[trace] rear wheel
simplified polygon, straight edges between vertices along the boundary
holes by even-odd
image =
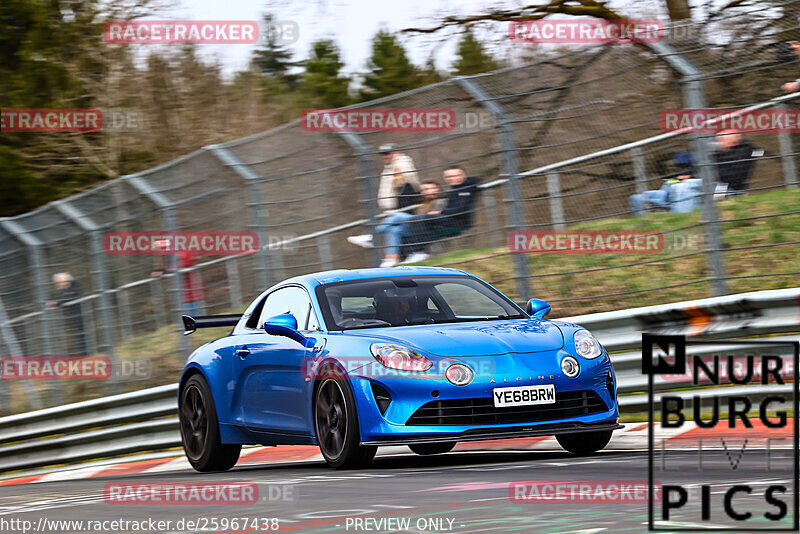
[[[319,379],[320,383],[315,395],[314,406],[315,431],[320,450],[327,463],[336,469],[349,469],[361,467],[369,464],[376,454],[377,446],[360,446],[360,435],[354,399],[348,384],[343,375],[332,370],[323,371]]]
[[[447,453],[455,447],[456,442],[445,442],[443,443],[417,444],[411,445],[408,446],[415,454],[424,456]]]
[[[219,426],[216,411],[210,389],[204,378],[199,375],[194,375],[188,379],[181,393],[179,407],[179,418],[182,442],[187,458],[194,469],[200,472],[223,471],[231,469],[236,463],[239,457],[241,449],[241,444],[222,444],[220,440]]]
[[[557,435],[556,438],[560,445],[569,452],[580,455],[588,455],[603,449],[609,442],[612,436],[612,430],[607,431],[585,432],[580,432],[567,434]]]

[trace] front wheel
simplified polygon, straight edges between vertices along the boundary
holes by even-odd
[[[612,436],[612,430],[605,431],[584,432],[556,435],[556,439],[563,448],[569,452],[579,455],[588,455],[603,449],[609,442]]]
[[[342,374],[330,370],[322,373],[319,386],[315,394],[314,407],[315,431],[320,450],[327,463],[332,467],[339,469],[349,469],[361,467],[369,464],[376,454],[377,446],[360,446],[360,435],[354,399],[347,383]]]
[[[420,444],[408,445],[411,451],[418,455],[426,456],[428,455],[443,454],[452,450],[455,446],[457,442],[445,442],[441,443]]]
[[[180,395],[179,418],[182,442],[187,458],[194,469],[200,472],[227,471],[235,465],[239,457],[241,449],[241,444],[221,444],[219,426],[216,411],[210,389],[204,378],[199,375],[194,375],[188,379]]]

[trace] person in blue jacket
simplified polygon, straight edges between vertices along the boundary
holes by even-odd
[[[694,163],[692,155],[689,151],[677,151],[673,157],[673,163],[677,170],[674,174],[667,178],[661,188],[657,190],[650,190],[630,196],[629,202],[634,214],[639,215],[644,214],[648,206],[667,210],[677,213],[688,213],[699,207],[702,196],[702,180],[694,177]]]

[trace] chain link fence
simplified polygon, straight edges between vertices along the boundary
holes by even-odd
[[[575,48],[516,67],[476,76],[457,78],[356,107],[361,109],[442,108],[455,111],[456,127],[448,132],[319,133],[305,130],[300,120],[255,136],[205,148],[158,167],[109,182],[19,217],[0,219],[0,357],[103,355],[114,370],[106,379],[90,381],[0,380],[0,411],[10,413],[174,382],[189,351],[219,332],[181,336],[180,315],[240,312],[262,290],[288,277],[320,270],[377,266],[386,250],[379,239],[372,250],[348,244],[347,236],[374,232],[383,217],[377,206],[381,144],[390,143],[413,159],[421,181],[442,181],[443,170],[457,164],[481,184],[469,223],[446,237],[417,244],[431,255],[424,264],[451,266],[474,272],[521,302],[533,296],[550,300],[556,317],[752,290],[794,286],[800,269],[795,258],[800,236],[794,135],[787,133],[745,134],[753,149],[744,159],[753,162],[742,195],[720,199],[714,186],[720,179],[713,134],[663,132],[659,120],[662,111],[692,107],[737,108],[761,103],[762,108],[791,105],[794,94],[778,98],[781,82],[797,78],[800,62],[781,60],[777,45],[797,36],[798,1],[770,5],[776,16],[761,32],[746,24],[761,7],[736,8],[701,29],[681,24],[666,28],[666,40],[653,45],[611,44]],[[177,255],[116,255],[107,253],[103,238],[110,232],[225,232],[255,233],[259,247],[257,254],[181,257]],[[512,231],[660,231],[664,246],[655,254],[520,254],[509,248]],[[694,155],[694,175],[704,183],[695,208],[683,214],[652,208],[636,214],[630,196],[657,189],[675,173],[673,158],[681,150]]]

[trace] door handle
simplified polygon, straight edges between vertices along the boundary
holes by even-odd
[[[244,358],[250,354],[250,350],[245,346],[243,347],[235,350],[235,354],[240,357]]]

